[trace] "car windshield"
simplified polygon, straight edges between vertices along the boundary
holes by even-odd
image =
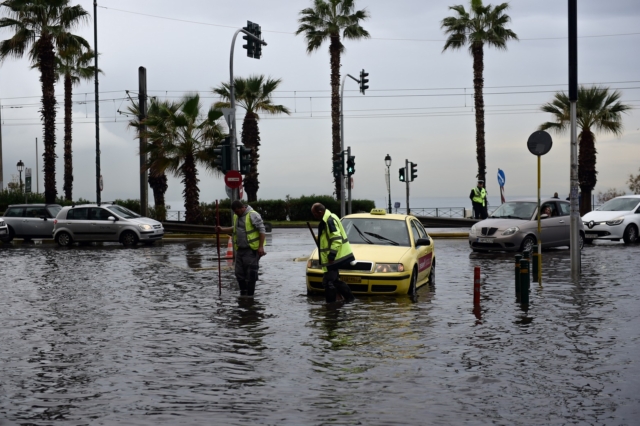
[[[608,201],[600,207],[599,211],[631,211],[637,206],[640,201],[638,198],[616,198]]]
[[[530,220],[533,214],[537,207],[537,202],[505,202],[489,217],[494,218],[509,218],[526,220]]]
[[[108,210],[112,211],[121,217],[127,219],[141,217],[140,215],[129,210],[121,206],[116,205],[112,205],[107,207]]]
[[[410,246],[410,241],[407,226],[405,220],[393,220],[373,218],[344,218],[342,223],[350,243],[353,244],[372,244],[379,245]]]
[[[51,217],[55,218],[62,208],[61,206],[47,206],[47,211],[50,213]]]

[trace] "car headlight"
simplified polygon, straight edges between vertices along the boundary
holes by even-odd
[[[0,220],[0,226],[4,226],[5,225],[4,221]]]
[[[505,230],[501,235],[506,236],[512,235],[519,231],[519,227],[515,226],[517,227],[511,227]]]
[[[309,259],[307,262],[307,268],[310,269],[321,269],[320,267],[320,263],[318,259]]]
[[[404,265],[401,263],[378,263],[377,265],[376,263],[375,273],[386,273],[403,272],[404,270]]]
[[[622,217],[617,217],[619,218],[616,218],[606,222],[606,224],[612,226],[621,224],[624,220],[626,218]]]
[[[471,228],[470,233],[472,235],[476,235],[477,230],[475,225],[474,224]]]
[[[139,224],[138,227],[143,231],[149,231],[153,229],[153,227],[151,225],[147,224]]]

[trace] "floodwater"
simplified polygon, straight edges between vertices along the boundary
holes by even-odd
[[[262,262],[256,299],[238,299],[231,267],[222,261],[222,291],[219,297],[216,249],[210,243],[187,242],[129,249],[114,245],[65,249],[51,245],[0,245],[0,425],[110,425],[207,424],[234,425],[442,425],[639,424],[640,414],[639,273],[640,244],[605,243],[585,247],[581,282],[571,282],[568,249],[543,252],[543,286],[532,282],[531,303],[526,310],[515,301],[513,255],[471,254],[466,240],[437,239],[435,245],[437,264],[436,286],[420,288],[417,301],[406,297],[359,297],[351,304],[327,308],[321,297],[307,298],[304,284],[305,262],[292,260],[310,254],[314,244],[305,229],[274,230]],[[473,266],[482,267],[481,310],[473,310]]]

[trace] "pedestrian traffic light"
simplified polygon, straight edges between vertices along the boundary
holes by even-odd
[[[363,95],[365,94],[365,90],[369,88],[367,84],[369,81],[368,77],[369,73],[366,73],[363,68],[360,74],[360,91]]]
[[[399,181],[404,182],[405,182],[405,168],[400,168],[399,171]]]
[[[243,48],[247,49],[247,57],[254,57],[257,43],[255,41],[252,36],[247,35],[243,35],[243,39],[247,41],[247,44],[243,45]],[[253,34],[255,24],[250,21],[247,21],[247,26],[243,27],[243,31],[244,30],[252,34]]]
[[[254,41],[255,45],[254,50],[254,58],[256,59],[260,59],[262,50],[262,43],[258,41]],[[253,33],[257,38],[261,40],[261,27],[256,23],[254,23]]]
[[[342,175],[344,174],[344,167],[343,158],[341,154],[339,160],[334,160],[333,163],[333,174],[336,179],[337,179]]]
[[[217,169],[224,173],[231,170],[231,137],[227,136],[213,151],[216,156],[214,163]]]
[[[417,176],[417,163],[414,163],[410,162],[410,182],[413,182]]]
[[[250,174],[251,164],[251,152],[253,151],[245,146],[239,146],[240,160],[240,173],[246,175]]]
[[[355,156],[348,156],[347,163],[347,174],[350,176],[354,174],[355,174]]]

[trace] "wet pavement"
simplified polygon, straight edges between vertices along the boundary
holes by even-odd
[[[571,282],[569,250],[551,250],[543,253],[543,286],[532,283],[531,304],[526,310],[515,302],[513,254],[470,254],[467,239],[437,239],[435,245],[437,264],[436,286],[421,288],[415,301],[407,297],[358,297],[353,304],[328,308],[321,297],[307,298],[304,283],[305,262],[292,260],[309,255],[314,245],[306,229],[275,230],[269,241],[255,300],[237,298],[231,266],[222,260],[222,291],[219,297],[216,247],[206,242],[169,243],[129,250],[118,245],[64,248],[51,245],[0,245],[0,424],[140,425],[181,424],[355,425],[494,424],[502,425],[575,424],[634,425],[640,420],[639,244],[604,243],[585,247],[581,282]],[[481,310],[473,310],[473,266],[482,267]]]

